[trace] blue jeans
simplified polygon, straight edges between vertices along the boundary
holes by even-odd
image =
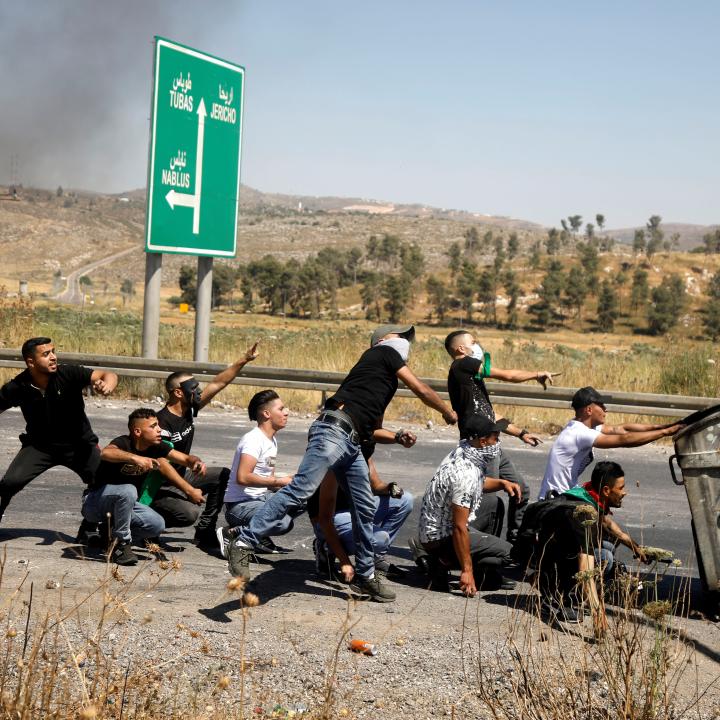
[[[413,509],[413,496],[405,490],[401,498],[394,499],[389,496],[374,496],[375,512],[373,530],[373,542],[375,559],[380,560],[386,555],[398,531]],[[355,555],[355,547],[353,535],[352,518],[350,512],[339,512],[334,515],[333,522],[342,543],[348,555]],[[325,538],[319,525],[315,524],[315,533],[319,540],[324,542]]]
[[[225,503],[225,518],[231,528],[239,527],[248,525],[257,511],[265,505],[271,494],[267,493],[254,500],[249,500],[230,503]],[[292,518],[286,515],[277,522],[269,536],[276,536],[285,534],[292,530],[294,523]]]
[[[134,485],[128,484],[117,485],[107,484],[89,492],[83,499],[82,516],[90,522],[105,524],[109,514],[112,519],[112,536],[124,542],[137,542],[143,539],[160,535],[165,530],[165,523],[162,517],[148,506],[137,502],[138,494]]]
[[[611,572],[615,563],[614,553],[615,551],[615,545],[611,542],[603,539],[601,542],[601,547],[595,549],[594,553],[596,563],[603,567],[603,576],[609,580],[612,576]]]
[[[367,463],[361,455],[359,444],[339,426],[318,420],[310,426],[306,452],[291,483],[276,493],[260,508],[254,513],[249,525],[240,528],[237,539],[252,547],[256,547],[263,538],[270,536],[277,522],[287,515],[294,519],[305,510],[307,501],[319,486],[329,469],[334,471],[337,480],[348,496],[353,522],[353,537],[356,550],[355,557],[356,573],[363,577],[372,577],[374,573],[373,525],[375,506],[370,487]]]

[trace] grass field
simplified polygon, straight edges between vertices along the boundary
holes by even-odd
[[[720,396],[720,369],[714,344],[673,336],[662,338],[575,333],[566,329],[544,333],[503,331],[469,326],[486,350],[490,351],[495,367],[546,370],[564,373],[556,380],[559,386],[574,388],[590,384],[602,389],[714,397]],[[367,345],[374,325],[365,321],[335,320],[308,321],[248,314],[215,313],[211,335],[210,362],[230,363],[255,341],[260,340],[260,357],[257,362],[262,366],[347,371]],[[141,356],[142,319],[140,313],[34,305],[29,302],[6,299],[0,302],[0,339],[5,347],[19,347],[23,340],[34,335],[51,336],[60,351]],[[450,361],[441,342],[452,327],[418,325],[418,337],[411,354],[409,366],[421,377],[444,378]],[[160,332],[160,356],[175,359],[193,359],[193,316],[167,315],[162,320]],[[553,430],[566,421],[569,411],[528,408],[498,408],[516,421],[536,429]],[[397,399],[390,406],[387,418],[420,422],[440,417],[414,400]],[[162,395],[160,383],[123,378],[119,393],[143,397]],[[284,391],[283,396],[290,407],[301,412],[312,412],[320,401],[318,392]],[[231,387],[221,396],[225,403],[244,406],[256,387]]]

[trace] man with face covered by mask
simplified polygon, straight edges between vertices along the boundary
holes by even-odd
[[[157,413],[163,439],[171,441],[175,450],[190,455],[194,434],[194,419],[202,409],[237,376],[244,366],[258,357],[257,341],[243,356],[219,373],[202,388],[197,380],[189,372],[176,372],[168,376],[165,382],[168,399],[165,406]],[[229,467],[208,467],[204,475],[195,474],[185,477],[190,484],[200,489],[207,498],[203,511],[188,500],[173,487],[166,484],[158,490],[150,506],[164,518],[166,527],[185,527],[197,522],[195,533],[195,544],[206,550],[217,551],[217,538],[215,532],[217,518],[221,510],[230,472]],[[175,467],[181,476],[185,476],[185,467]]]
[[[453,409],[457,412],[461,440],[467,438],[466,424],[473,415],[482,415],[494,423],[502,419],[495,414],[484,380],[488,378],[517,383],[537,380],[544,388],[553,382],[553,377],[559,374],[546,371],[505,370],[492,366],[490,355],[481,348],[471,333],[466,330],[458,330],[450,333],[445,340],[445,348],[453,359],[448,376],[448,391]],[[530,489],[526,481],[516,470],[505,452],[501,447],[497,454],[489,463],[487,471],[490,477],[501,478],[519,485],[522,491],[519,498],[511,497],[509,501],[507,539],[511,543],[515,541],[530,494]],[[542,440],[538,437],[508,421],[504,433],[514,436],[531,446],[537,446]]]
[[[367,464],[361,453],[361,442],[369,440],[396,392],[399,379],[425,404],[441,413],[448,425],[457,422],[456,414],[433,390],[415,376],[406,363],[415,331],[413,326],[388,326],[379,327],[373,334],[370,348],[364,352],[309,429],[307,449],[293,480],[272,496],[253,516],[249,525],[239,528],[238,538],[228,546],[229,567],[232,574],[250,579],[249,563],[253,550],[261,545],[263,538],[269,536],[276,522],[286,514],[293,518],[303,512],[309,499],[320,485],[327,472],[333,471],[338,482],[348,496],[355,544],[355,576],[350,587],[352,592],[379,602],[389,602],[395,600],[395,594],[383,584],[375,573],[373,537],[375,508],[370,486]]]

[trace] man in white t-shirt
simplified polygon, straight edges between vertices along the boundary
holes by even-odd
[[[684,426],[674,423],[663,425],[641,424],[605,425],[606,411],[605,404],[607,400],[591,386],[578,389],[572,399],[572,405],[576,415],[560,433],[552,446],[539,495],[540,500],[559,495],[576,486],[580,475],[593,460],[593,448],[605,449],[640,446],[673,434]]]
[[[257,393],[250,400],[248,407],[249,418],[257,422],[257,427],[245,434],[240,440],[236,449],[224,498],[226,520],[230,527],[217,529],[217,534],[223,556],[227,557],[227,543],[237,535],[237,528],[248,525],[256,511],[262,507],[272,492],[290,484],[292,475],[278,477],[275,473],[275,464],[277,453],[276,433],[286,426],[289,412],[276,392],[268,389]],[[276,522],[270,536],[284,535],[293,528],[293,520],[288,514]],[[268,536],[256,551],[275,553],[283,551]]]

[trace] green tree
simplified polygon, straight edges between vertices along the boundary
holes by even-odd
[[[636,310],[645,305],[648,299],[649,295],[648,273],[644,270],[638,268],[634,271],[631,288],[631,309]]]
[[[451,297],[448,286],[442,280],[433,275],[428,275],[426,282],[426,289],[428,296],[428,301],[432,308],[431,313],[435,313],[440,323],[444,322],[448,309],[449,311]]]
[[[562,293],[564,288],[564,276],[562,270],[562,264],[557,260],[551,260],[548,264],[546,271],[538,291],[539,301],[529,308],[529,312],[533,315],[535,324],[544,329],[550,325],[551,321],[558,317],[558,310]]]
[[[388,313],[388,320],[392,323],[399,322],[403,316],[411,298],[411,288],[413,279],[405,273],[401,273],[397,275],[392,275],[387,278],[384,286],[385,308]]]
[[[425,260],[424,255],[419,245],[415,242],[409,244],[404,242],[400,249],[401,268],[403,272],[414,278],[419,280],[423,274],[425,266]]]
[[[456,241],[450,244],[446,252],[448,259],[448,266],[452,279],[456,276],[460,269],[462,260],[462,251],[459,243]]]
[[[122,282],[120,286],[120,293],[122,298],[123,308],[135,294],[135,290],[134,283],[131,279],[126,278]]]
[[[600,232],[603,232],[605,224],[605,216],[602,214],[596,214],[595,218],[597,227],[599,228]]]
[[[599,268],[599,257],[597,249],[593,243],[578,243],[578,248],[580,263],[586,275],[585,280],[591,294],[595,294],[597,289],[598,281],[597,275]]]
[[[474,257],[480,250],[481,244],[478,230],[474,225],[465,230],[464,235],[464,246],[465,254],[470,257]]]
[[[553,227],[548,230],[546,241],[546,248],[547,254],[553,256],[558,254],[560,246],[560,235],[556,228]]]
[[[380,321],[381,317],[381,302],[383,295],[383,279],[379,272],[372,271],[366,271],[363,277],[360,293],[363,309],[365,310],[366,318],[373,321]]]
[[[588,241],[592,241],[595,237],[595,226],[591,223],[587,223],[585,227],[585,234],[588,240]]]
[[[512,232],[508,239],[508,244],[507,251],[508,259],[512,260],[518,255],[519,251],[519,241],[518,236],[516,232]]]
[[[400,251],[401,241],[399,237],[392,235],[384,234],[380,241],[378,249],[378,259],[393,269],[396,266]]]
[[[614,328],[614,323],[618,316],[617,301],[615,290],[609,282],[606,280],[601,283],[598,300],[597,313],[597,328],[602,332],[613,332]]]
[[[573,310],[576,318],[580,319],[584,303],[588,292],[588,288],[584,272],[579,266],[573,265],[568,272],[564,288],[564,305]]]
[[[720,299],[714,298],[709,300],[706,306],[703,318],[703,324],[705,332],[705,335],[713,341],[717,341],[720,337]]]
[[[529,262],[531,269],[536,270],[540,268],[541,262],[540,245],[540,241],[536,241],[531,248],[531,252]]]
[[[87,275],[82,275],[79,279],[79,281],[78,281],[81,286],[88,287],[88,288],[93,285],[93,282],[91,278]]]
[[[636,254],[641,254],[645,252],[646,248],[646,244],[645,231],[642,229],[636,229],[634,233],[633,244],[633,252]]]
[[[483,304],[484,314],[488,321],[497,325],[496,296],[496,285],[494,273],[489,270],[485,270],[478,276],[476,287],[478,301]]]
[[[665,334],[677,324],[685,302],[685,287],[681,278],[676,274],[672,274],[663,278],[662,283],[651,291],[651,301],[648,311],[648,327],[650,334],[659,335]]]
[[[648,258],[652,257],[657,252],[661,249],[664,234],[660,227],[662,219],[659,215],[652,215],[649,219],[646,225],[648,238],[645,251]]]
[[[505,272],[503,281],[506,292],[508,296],[508,304],[506,309],[507,313],[506,323],[508,328],[515,329],[518,327],[518,303],[521,292],[521,288],[517,282],[515,274],[510,268]]]
[[[704,251],[707,255],[720,253],[720,229],[716,229],[715,231],[704,235],[702,239],[703,241]]]
[[[460,305],[465,310],[467,321],[471,323],[472,319],[473,305],[477,287],[477,281],[476,279],[477,269],[475,264],[465,260],[462,264],[461,271],[456,281]]]
[[[575,236],[579,230],[582,226],[582,215],[573,215],[568,217],[568,222],[570,226],[571,231]]]

